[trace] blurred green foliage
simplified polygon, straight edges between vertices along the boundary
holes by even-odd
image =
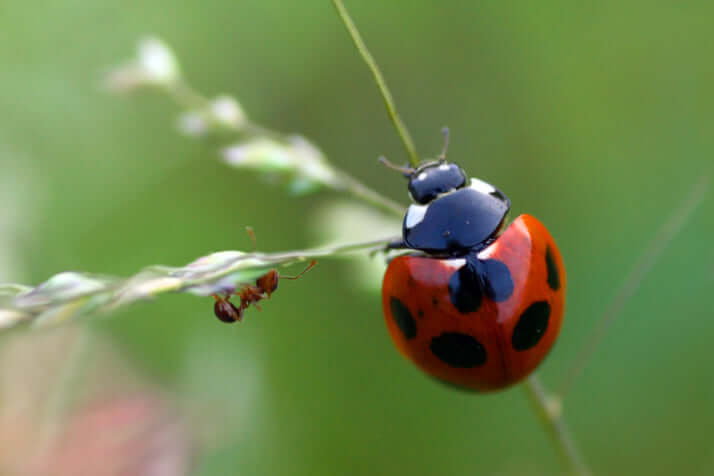
[[[283,131],[297,131],[314,140],[336,164],[387,195],[406,203],[404,181],[376,165],[379,153],[397,162],[406,160],[373,83],[327,1],[89,2],[77,0],[30,2],[8,0],[0,8],[0,181],[8,211],[0,238],[7,255],[1,279],[34,284],[63,269],[127,275],[150,263],[181,264],[214,250],[250,248],[244,225],[255,228],[260,250],[282,250],[314,245],[310,211],[335,194],[296,198],[220,163],[210,145],[179,136],[174,127],[178,110],[163,96],[144,93],[124,99],[107,94],[99,85],[104,72],[131,55],[138,37],[155,33],[173,46],[191,83],[208,94],[235,94],[253,119]],[[555,384],[644,246],[701,175],[711,174],[714,151],[714,39],[711,28],[714,6],[709,2],[436,2],[418,0],[411,2],[348,1],[347,5],[383,70],[423,157],[438,153],[441,125],[452,129],[450,158],[509,193],[516,213],[532,213],[549,226],[561,247],[569,274],[568,313],[559,342],[539,372],[548,386]],[[261,313],[251,312],[241,325],[225,326],[212,316],[210,300],[169,295],[90,324],[96,331],[112,336],[139,366],[168,391],[210,407],[222,445],[201,456],[196,475],[359,474],[554,474],[562,470],[556,455],[519,388],[488,395],[461,394],[425,378],[397,354],[384,329],[378,295],[354,287],[349,263],[324,262],[304,280],[284,285]],[[565,402],[565,415],[590,466],[599,474],[710,474],[714,465],[714,360],[712,356],[714,263],[714,201],[708,198],[629,303]]]

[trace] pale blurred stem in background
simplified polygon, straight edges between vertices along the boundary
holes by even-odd
[[[576,447],[562,418],[562,407],[563,401],[575,380],[583,371],[608,329],[620,314],[626,303],[634,294],[643,280],[675,237],[680,232],[704,199],[708,190],[708,177],[704,176],[695,185],[690,193],[655,234],[648,246],[630,271],[609,305],[597,320],[586,342],[572,361],[572,365],[566,372],[556,394],[548,394],[535,375],[528,378],[523,386],[537,409],[552,438],[557,441],[561,454],[575,475],[586,475],[590,473]]]
[[[585,343],[572,361],[570,368],[566,371],[558,390],[557,394],[560,399],[564,399],[577,377],[581,374],[608,330],[619,315],[627,302],[635,293],[643,280],[653,267],[675,237],[683,228],[706,196],[709,186],[709,179],[706,175],[701,177],[681,204],[662,225],[652,238],[637,262],[633,266],[616,292],[615,296],[596,322]]]
[[[166,91],[170,98],[174,100],[178,105],[188,111],[197,110],[204,110],[210,107],[211,101],[206,97],[189,85],[183,78],[179,77],[174,80],[161,85],[160,88]],[[230,131],[238,134],[265,137],[281,142],[287,142],[285,135],[262,126],[246,119],[244,123],[239,126],[226,123],[213,124],[213,126],[219,125]]]
[[[537,409],[540,417],[552,438],[556,442],[562,456],[572,470],[573,474],[582,475],[590,474],[562,418],[562,407],[564,399],[576,379],[587,365],[608,329],[620,314],[626,303],[634,294],[643,280],[675,237],[680,232],[704,199],[708,190],[708,177],[704,176],[695,185],[689,194],[656,233],[639,259],[630,271],[609,305],[596,321],[593,331],[589,333],[586,342],[572,361],[572,365],[566,372],[556,394],[549,394],[534,374],[524,382],[524,388]]]
[[[383,212],[394,214],[402,216],[404,212],[404,207],[370,188],[343,170],[335,168],[339,181],[342,190],[348,193]],[[206,110],[210,105],[210,101],[181,78],[176,79],[160,87],[181,107],[188,111],[197,110]],[[226,123],[218,124],[212,124],[212,126],[221,126],[237,134],[258,137],[265,137],[283,143],[288,143],[288,136],[258,124],[247,119],[239,126],[232,126]]]

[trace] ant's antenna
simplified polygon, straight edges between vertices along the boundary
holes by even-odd
[[[305,273],[311,269],[317,264],[317,260],[312,260],[308,266],[296,276],[286,276],[280,275],[280,278],[283,279],[295,280],[299,278]]]
[[[394,164],[389,161],[384,156],[380,156],[378,160],[384,166],[391,169],[399,172],[403,174],[404,176],[409,177],[414,173],[415,169],[411,167],[405,166],[399,166]]]
[[[448,127],[443,127],[442,129],[442,133],[444,140],[443,148],[439,158],[440,161],[445,161],[446,159],[446,155],[449,144],[450,131]]]
[[[332,0],[337,12],[346,28],[358,51],[369,68],[377,84],[384,101],[388,114],[396,129],[400,137],[407,152],[410,162],[413,167],[418,167],[419,163],[419,158],[413,141],[406,127],[398,114],[394,101],[380,70],[376,62],[367,48],[357,28],[350,17],[341,0]]]
[[[256,237],[254,229],[250,226],[246,226],[245,229],[251,240],[252,244],[253,251],[255,251],[256,247]]]

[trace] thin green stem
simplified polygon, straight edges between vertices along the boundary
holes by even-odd
[[[377,208],[388,213],[393,214],[399,217],[403,217],[405,211],[404,207],[363,184],[353,177],[338,169],[337,172],[341,182],[345,188],[349,193],[367,204]]]
[[[7,329],[23,324],[48,325],[63,321],[71,316],[113,310],[139,300],[172,292],[186,292],[202,295],[224,292],[232,286],[238,286],[262,275],[268,270],[280,266],[286,266],[314,259],[343,258],[356,253],[372,253],[386,250],[388,244],[398,239],[398,235],[379,239],[326,246],[317,248],[272,253],[225,251],[203,256],[182,267],[172,267],[160,265],[150,266],[127,278],[104,276],[100,278],[87,273],[67,272],[57,274],[38,286],[31,287],[14,284],[0,284],[0,288],[26,290],[4,303],[0,303],[0,328]]]
[[[257,259],[267,266],[288,266],[296,263],[318,258],[341,258],[362,251],[373,252],[385,249],[386,245],[400,238],[396,236],[360,242],[333,245],[317,248],[271,253],[262,253],[258,252],[246,254],[236,259],[234,263],[228,265],[218,271],[209,273],[205,275],[191,279],[185,279],[182,283],[183,288],[214,282],[220,278],[228,275],[240,268],[240,261]],[[171,272],[171,268],[159,266],[155,266],[151,269],[162,272]]]
[[[4,295],[13,296],[21,293],[26,292],[33,288],[29,286],[21,285],[20,284],[8,283],[7,284],[3,283],[4,284],[0,284],[0,295]]]
[[[333,0],[333,3],[355,46],[363,59],[369,68],[377,84],[385,103],[388,114],[396,129],[400,137],[407,152],[410,161],[413,166],[417,167],[419,163],[419,158],[413,141],[405,125],[398,114],[392,95],[376,62],[366,46],[356,26],[349,15],[341,0]]]
[[[366,250],[370,252],[381,250],[389,243],[399,238],[397,237],[389,237],[380,239],[328,246],[320,248],[301,250],[279,253],[274,253],[262,255],[265,260],[269,262],[281,263],[299,261],[303,261],[314,258],[333,257],[341,257]]]
[[[320,258],[343,258],[354,253],[365,251],[369,253],[382,250],[390,243],[400,238],[398,236],[350,243],[330,245],[322,247],[282,252],[268,253],[255,252],[242,254],[219,269],[190,279],[183,279],[181,287],[185,288],[213,282],[242,268],[242,261],[260,261],[265,267],[284,266],[289,266],[299,262]],[[172,275],[177,268],[161,265],[155,265],[144,269],[160,274]]]
[[[188,110],[200,110],[209,106],[209,100],[181,79],[178,79],[174,81],[162,86],[173,100],[182,107]]]
[[[579,476],[587,476],[592,473],[585,464],[571,435],[567,426],[562,418],[562,399],[548,394],[537,376],[531,375],[524,382],[523,386],[540,419],[565,463],[571,469],[571,474]]]

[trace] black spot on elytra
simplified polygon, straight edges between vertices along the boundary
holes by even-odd
[[[417,312],[417,317],[421,319],[425,318],[424,317],[424,311],[420,309]]]
[[[462,313],[475,312],[479,309],[482,298],[482,292],[478,277],[470,265],[466,264],[452,274],[449,280],[448,288],[451,301],[455,308]]]
[[[551,308],[547,301],[537,301],[532,304],[524,311],[514,329],[511,341],[515,350],[522,351],[532,348],[538,343],[546,331],[548,325]]]
[[[451,367],[460,368],[470,368],[477,367],[486,363],[487,359],[487,354],[485,348],[472,336],[466,334],[454,332],[441,333],[438,337],[432,338],[430,345],[430,350],[437,358]]]
[[[481,262],[481,270],[484,275],[484,279],[486,294],[494,301],[499,302],[507,300],[512,294],[514,287],[512,278],[509,270],[505,263],[495,259],[488,259]]]
[[[398,299],[393,296],[390,300],[390,308],[394,320],[406,339],[410,339],[415,337],[417,332],[416,323],[408,308]]]
[[[505,301],[512,295],[514,287],[510,271],[504,262],[494,259],[480,260],[473,255],[467,258],[467,263],[451,275],[449,282],[449,292],[452,303],[461,313],[475,312],[479,309],[484,293],[494,301],[499,302]]]
[[[547,246],[545,258],[546,262],[547,274],[547,281],[549,286],[553,291],[557,291],[560,286],[560,279],[558,270],[550,246]]]

